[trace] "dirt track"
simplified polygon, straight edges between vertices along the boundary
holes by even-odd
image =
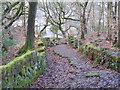
[[[88,59],[84,58],[82,54],[81,56],[77,51],[78,50],[73,49],[66,45],[57,45],[57,46],[50,48],[47,49],[47,53],[48,53],[47,57],[48,65],[47,72],[43,74],[39,79],[34,82],[33,83],[30,87],[33,88],[110,88],[119,87],[120,85],[120,79],[119,81],[120,74],[115,72],[109,71],[104,69],[94,68],[93,66]],[[58,54],[55,54],[56,53]]]

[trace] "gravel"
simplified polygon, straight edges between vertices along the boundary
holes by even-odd
[[[50,48],[47,49],[47,56],[48,66],[47,71],[34,82],[31,84],[30,88],[110,88],[119,89],[120,87],[120,73],[114,72],[106,69],[102,69],[102,70],[98,68],[93,67],[93,64],[91,64],[90,60],[89,60],[84,57],[79,52],[78,54],[77,50],[73,49],[66,45],[57,45],[57,46]],[[94,76],[87,77],[85,76],[89,73],[93,73],[92,72],[100,74],[97,77],[93,75]],[[56,53],[55,55],[53,52],[53,50]],[[72,64],[70,63],[71,61],[72,63]],[[73,74],[72,72],[73,70]]]

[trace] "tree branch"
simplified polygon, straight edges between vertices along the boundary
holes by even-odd
[[[75,21],[79,21],[81,20],[70,18],[64,17],[63,19],[71,20]]]

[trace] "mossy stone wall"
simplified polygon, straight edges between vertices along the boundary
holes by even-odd
[[[80,51],[84,53],[82,54],[85,54],[89,59],[93,60],[99,64],[105,65],[107,68],[110,68],[118,72],[120,72],[120,57],[116,56],[113,56],[106,51],[107,50],[102,50],[99,48],[98,48],[91,44],[86,44],[88,45],[82,46],[80,47]]]
[[[38,46],[40,46],[40,48],[36,50],[32,51],[28,51],[28,52],[21,56],[16,58],[12,61],[6,65],[0,66],[0,75],[2,76],[2,80],[1,85],[2,83],[2,88],[26,88],[35,80],[44,72],[47,65],[47,63],[45,59],[45,46],[43,46],[43,44],[38,43]]]
[[[69,36],[68,39],[68,43],[71,47],[76,48],[78,48],[80,52],[81,52],[86,55],[89,59],[94,61],[98,63],[99,64],[101,64],[107,67],[108,68],[110,68],[118,72],[120,72],[120,57],[116,56],[114,56],[110,54],[107,52],[107,48],[101,48],[97,47],[92,44],[88,44],[84,46],[83,47],[83,43],[82,40],[79,40],[77,39],[73,36]]]

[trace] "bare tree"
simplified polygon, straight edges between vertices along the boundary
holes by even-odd
[[[88,2],[84,2],[86,3],[84,5],[80,4],[82,6],[83,10],[83,12],[81,16],[81,39],[84,39],[84,37],[85,39],[84,34],[87,34],[86,21],[86,8],[88,4]]]
[[[2,24],[5,29],[6,29],[12,25],[17,19],[19,19],[20,16],[24,14],[23,13],[24,2],[15,2],[11,3],[5,2],[6,3],[1,3],[3,4],[3,8],[5,8],[2,16]]]
[[[52,25],[59,28],[57,29],[60,30],[63,36],[65,37],[65,32],[69,29],[66,30],[62,28],[66,21],[67,18],[68,20],[69,16],[70,18],[71,12],[69,8],[65,9],[65,7],[68,5],[66,3],[60,2],[43,2],[43,10],[46,14],[46,18],[49,17],[48,20],[48,22]]]
[[[35,19],[37,6],[37,2],[29,2],[29,11],[28,20],[27,33],[26,42],[24,46],[20,49],[18,53],[23,53],[27,51],[28,50],[30,50],[34,48],[34,37],[35,31],[34,33]]]
[[[76,14],[80,15],[80,19],[77,21],[80,21],[81,33],[81,39],[84,39],[85,38],[84,35],[87,34],[87,27],[86,26],[87,22],[86,15],[86,11],[88,3],[88,1],[84,3],[77,2],[73,3],[75,4],[75,7],[79,8],[80,11],[76,11],[77,13]],[[75,19],[70,19],[73,20]]]

